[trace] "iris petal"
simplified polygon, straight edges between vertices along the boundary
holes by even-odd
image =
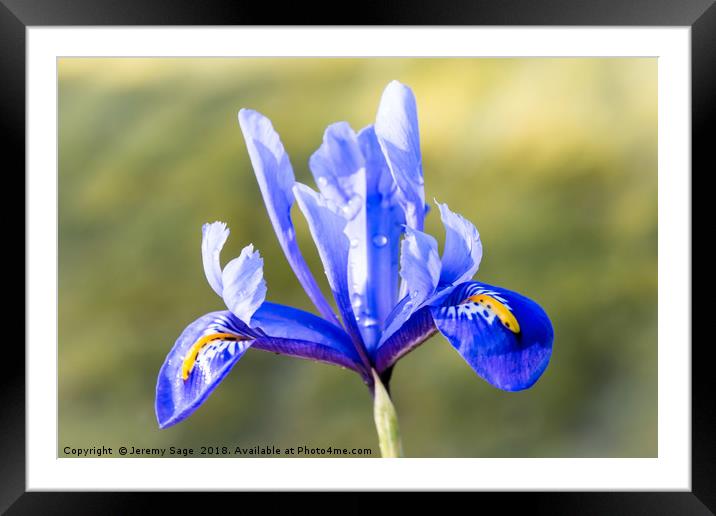
[[[437,249],[437,242],[432,236],[417,230],[408,229],[401,246],[401,264],[400,275],[407,284],[409,294],[415,304],[420,304],[434,292],[439,280],[441,264]]]
[[[387,323],[379,344],[381,346],[427,301],[432,298],[438,285],[441,264],[437,248],[437,241],[431,236],[420,231],[414,230],[408,228],[401,244],[400,269],[400,274],[407,288],[408,293],[395,308],[388,318]]]
[[[285,255],[295,274],[309,297],[323,316],[331,322],[339,323],[332,309],[320,290],[299,249],[296,239],[294,226],[289,213],[294,202],[293,186],[296,182],[289,159],[279,138],[268,118],[253,110],[243,109],[239,113],[239,121],[263,199],[271,221]]]
[[[397,187],[382,153],[373,127],[369,126],[358,133],[358,140],[365,159],[367,188],[366,205],[366,249],[368,264],[368,271],[365,289],[365,304],[368,312],[363,319],[361,329],[368,328],[367,322],[373,318],[377,328],[384,328],[386,319],[398,300],[400,239],[405,221],[404,212],[398,201]],[[377,335],[371,335],[365,342],[371,351],[377,344]]]
[[[357,348],[362,348],[362,341],[352,308],[348,284],[347,264],[348,260],[349,240],[345,234],[346,220],[335,212],[335,207],[329,206],[328,201],[319,194],[307,186],[300,183],[295,183],[294,192],[300,208],[308,223],[310,231],[325,269],[326,275],[345,327],[356,343]]]
[[[348,255],[348,285],[354,313],[364,342],[369,350],[375,346],[386,317],[397,301],[398,287],[398,254],[400,237],[404,220],[402,209],[397,201],[397,188],[388,168],[372,127],[368,127],[356,135],[347,123],[341,122],[329,126],[325,132],[322,145],[311,157],[309,164],[321,194],[338,208],[337,212],[346,218],[345,234],[349,237],[350,245]]]
[[[425,306],[413,313],[404,324],[377,348],[375,358],[376,370],[381,373],[393,365],[402,357],[421,344],[437,331],[431,314],[430,307]]]
[[[482,245],[478,231],[472,223],[460,215],[451,211],[446,204],[437,203],[440,210],[441,216],[446,232],[445,246],[442,257],[442,266],[440,278],[440,284],[459,284],[471,279],[477,271],[482,257]]]
[[[407,226],[422,231],[425,212],[424,182],[423,177],[416,103],[412,90],[408,87],[396,81],[392,81],[384,90],[377,113],[375,125],[375,132],[391,172],[397,184],[405,212]]]
[[[316,315],[288,306],[265,301],[253,316],[252,321],[255,327],[260,329],[263,336],[285,339],[296,339],[312,342],[333,349],[338,353],[345,355],[355,362],[359,362],[359,358],[356,353],[349,335],[341,328]]]
[[[317,316],[291,307],[265,302],[255,313],[252,319],[253,328],[249,327],[229,311],[212,312],[199,318],[188,326],[177,340],[167,357],[159,373],[156,393],[155,410],[160,427],[165,428],[186,419],[205,401],[249,347],[300,358],[327,363],[355,370],[367,381],[368,374],[362,366],[347,334],[340,328]],[[230,334],[241,336],[247,339],[237,341],[218,338],[209,342],[198,351],[195,362],[186,380],[182,379],[182,368],[195,343],[204,336]]]
[[[230,341],[221,339],[210,342],[199,351],[191,373],[186,380],[181,376],[185,360],[198,340],[205,335],[235,333],[235,331],[219,331],[220,328],[226,330],[226,318],[220,311],[202,316],[187,327],[177,340],[160,370],[157,383],[155,407],[157,419],[160,427],[165,428],[184,420],[202,404],[250,346],[252,340]]]
[[[253,348],[289,356],[336,365],[357,371],[367,382],[370,374],[363,366],[350,338],[344,330],[312,314],[290,307],[266,302],[256,313],[253,320],[267,334],[255,341]]]
[[[258,252],[253,250],[253,244],[244,248],[239,256],[228,263],[224,269],[222,274],[223,292],[222,296],[228,309],[249,326],[253,314],[265,300],[267,288],[263,275],[263,261]]]
[[[214,291],[221,297],[223,290],[222,275],[222,271],[220,263],[220,253],[229,235],[229,230],[224,222],[218,222],[204,224],[202,228],[202,246],[201,244],[203,266],[207,280]]]
[[[365,171],[365,162],[355,134],[351,127],[345,122],[338,122],[328,126],[324,133],[322,146],[309,158],[309,166],[322,195],[346,211],[355,205],[356,213],[363,205],[366,190]],[[349,206],[350,201],[357,197],[356,202]]]
[[[440,305],[430,307],[435,325],[476,373],[498,389],[516,391],[528,388],[535,383],[547,367],[552,352],[553,330],[551,323],[545,312],[537,303],[515,292],[478,282],[467,282],[457,287]]]
[[[353,314],[358,320],[366,306],[368,271],[367,248],[368,250],[365,203],[366,195],[366,173],[365,162],[356,135],[346,122],[331,124],[325,131],[322,145],[310,158],[309,165],[323,198],[330,204],[335,213],[343,217],[344,232],[347,239],[347,280],[348,298],[354,309]],[[341,246],[344,240],[341,236]]]

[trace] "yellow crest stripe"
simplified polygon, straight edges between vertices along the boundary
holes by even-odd
[[[470,302],[477,303],[494,312],[500,320],[503,326],[514,333],[520,333],[520,327],[518,321],[509,309],[505,305],[489,295],[483,294],[479,294],[468,297],[463,303]]]
[[[196,362],[199,353],[202,348],[210,342],[215,340],[230,341],[238,341],[247,340],[246,338],[240,335],[229,333],[214,333],[203,336],[194,343],[185,357],[183,362],[181,371],[182,379],[186,381]]]

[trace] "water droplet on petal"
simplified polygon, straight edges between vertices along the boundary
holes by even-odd
[[[349,220],[355,218],[360,211],[362,207],[363,201],[360,195],[355,195],[350,198],[350,200],[340,208],[344,216]]]
[[[327,186],[328,182],[327,178],[325,176],[321,176],[317,178],[317,183],[319,187],[323,187]]]
[[[372,240],[374,245],[379,248],[384,246],[388,243],[388,238],[384,235],[380,234],[374,236]]]
[[[352,304],[355,309],[359,309],[362,305],[362,299],[360,295],[356,294],[354,294],[352,298]]]
[[[350,247],[353,248],[357,248],[359,244],[359,240],[356,238],[354,238],[350,240]]]
[[[410,294],[410,297],[414,299],[415,298],[419,295],[419,292],[417,290],[413,290]]]
[[[362,326],[366,328],[371,328],[377,326],[377,321],[374,319],[370,317],[365,317],[361,322],[361,326]]]

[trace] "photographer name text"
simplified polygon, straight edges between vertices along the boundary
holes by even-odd
[[[121,446],[116,448],[104,446],[82,447],[64,446],[63,451],[65,456],[81,458],[90,457],[122,456],[133,457],[152,457],[156,458],[169,457],[191,457],[224,456],[253,457],[262,456],[301,456],[305,457],[326,456],[372,456],[373,450],[369,448],[352,448],[328,446],[324,447],[307,446],[283,447],[271,445],[261,446],[257,445],[252,447],[235,446],[163,447],[151,447]]]

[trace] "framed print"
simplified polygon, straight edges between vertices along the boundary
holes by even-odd
[[[554,2],[458,4],[449,12],[431,3],[398,13],[384,6],[344,24],[302,25],[311,11],[249,14],[221,1],[200,10],[184,1],[169,9],[129,2],[121,9],[101,4],[4,1],[0,9],[4,53],[3,111],[14,168],[26,170],[26,347],[8,346],[2,507],[16,514],[52,511],[58,504],[127,507],[135,503],[127,491],[461,491],[463,496],[495,496],[509,505],[551,514],[594,513],[708,514],[716,506],[710,362],[704,345],[692,340],[691,171],[710,165],[705,127],[713,120],[715,9],[710,1],[675,5]]]

